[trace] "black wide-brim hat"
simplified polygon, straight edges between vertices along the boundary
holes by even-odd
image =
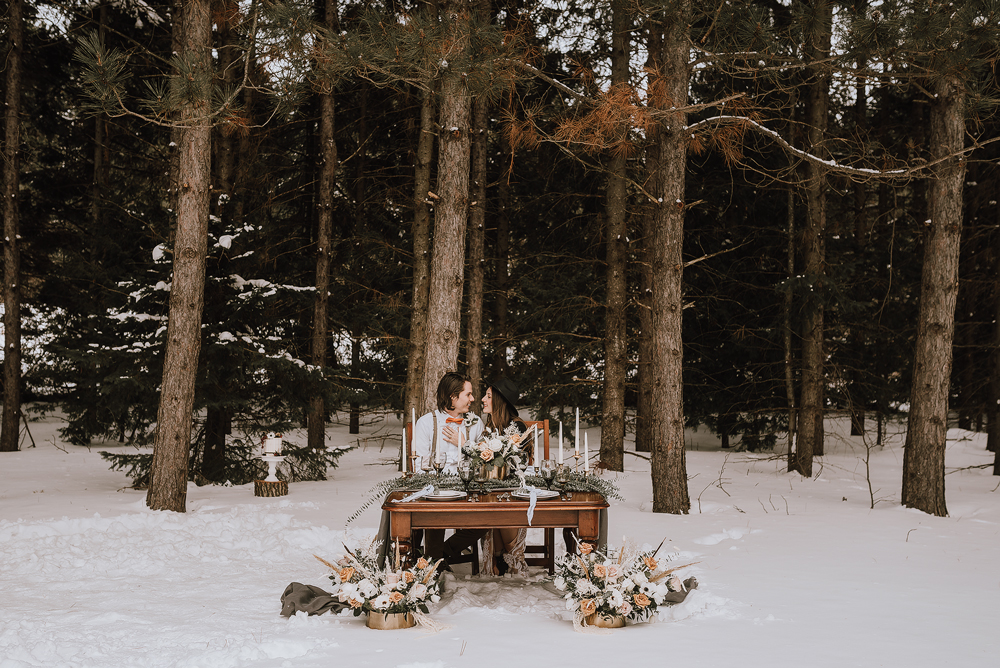
[[[489,385],[495,390],[494,397],[498,393],[507,403],[515,416],[518,416],[516,405],[520,397],[520,393],[518,388],[512,381],[505,377],[502,377]]]

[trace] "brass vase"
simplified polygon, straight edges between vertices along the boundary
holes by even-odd
[[[617,614],[607,615],[598,612],[591,615],[586,616],[585,621],[587,626],[592,626],[600,628],[623,628],[626,624],[625,616]]]
[[[376,611],[371,611],[367,617],[367,624],[368,628],[380,630],[394,630],[410,628],[416,625],[416,620],[411,612],[399,613],[384,613]]]

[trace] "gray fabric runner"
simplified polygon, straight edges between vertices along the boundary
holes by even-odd
[[[327,592],[315,586],[293,582],[288,585],[281,597],[281,615],[288,618],[301,610],[309,615],[318,615],[328,612],[338,613],[350,605],[340,602]]]

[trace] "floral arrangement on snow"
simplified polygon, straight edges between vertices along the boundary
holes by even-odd
[[[697,582],[693,577],[683,582],[674,572],[694,564],[687,564],[668,569],[660,569],[660,562],[672,562],[677,556],[669,555],[657,559],[657,554],[663,543],[654,550],[642,551],[627,542],[616,552],[609,548],[603,552],[592,548],[588,543],[578,543],[580,554],[565,554],[557,559],[553,583],[558,590],[566,592],[567,609],[575,611],[574,626],[579,630],[597,615],[604,617],[621,616],[634,622],[644,621],[654,614],[659,606],[682,602],[690,589],[697,588]]]
[[[488,431],[478,442],[463,445],[463,454],[470,458],[474,470],[483,469],[487,471],[506,467],[509,475],[516,475],[523,478],[528,459],[524,449],[524,435],[519,432],[517,424],[512,423],[502,432],[495,430]]]
[[[374,614],[413,613],[418,623],[425,626],[434,626],[419,613],[428,614],[428,602],[437,603],[440,599],[441,588],[437,571],[440,561],[432,563],[421,557],[411,568],[401,568],[398,549],[393,557],[386,558],[387,564],[383,569],[378,567],[378,543],[373,541],[367,548],[351,550],[345,546],[347,552],[336,564],[332,564],[315,555],[317,559],[330,568],[332,572],[329,577],[335,586],[331,594],[351,607],[356,617],[363,613]]]

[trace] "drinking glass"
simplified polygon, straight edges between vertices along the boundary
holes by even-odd
[[[560,488],[564,492],[570,480],[570,466],[563,464],[565,465],[559,465],[556,471],[555,476],[556,483]]]
[[[472,477],[472,471],[471,464],[467,461],[463,461],[458,464],[457,471],[458,475],[463,485],[464,490],[468,493],[469,487],[469,482]]]
[[[551,489],[556,470],[556,464],[554,460],[550,459],[546,459],[541,462],[540,469],[541,476],[545,482],[547,488]]]

